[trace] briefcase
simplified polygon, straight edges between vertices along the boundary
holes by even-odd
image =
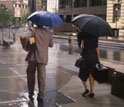
[[[116,71],[116,72],[113,73],[112,78],[111,92],[111,94],[121,98],[124,99],[124,73]]]
[[[94,79],[99,83],[101,84],[102,83],[107,83],[109,80],[109,69],[102,64],[96,64],[94,75]]]

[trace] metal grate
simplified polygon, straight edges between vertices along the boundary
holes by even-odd
[[[61,91],[55,91],[57,90],[53,91],[45,92],[44,105],[46,107],[58,107],[58,105],[62,104],[66,104],[76,102],[74,100],[60,92]]]

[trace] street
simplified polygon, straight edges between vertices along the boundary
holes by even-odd
[[[109,60],[116,61],[120,63],[124,63],[124,50],[122,49],[120,49],[117,47],[112,46],[114,47],[110,46],[112,47],[109,46],[108,48],[104,46],[106,44],[103,44],[99,46],[100,50],[100,58],[101,58],[105,60]],[[68,39],[61,39],[63,40],[59,39],[54,39],[55,44],[56,43],[59,43],[60,44],[59,49],[60,50],[66,51],[66,53],[69,49],[68,50],[69,46]],[[76,40],[74,41],[73,42],[73,49],[74,53],[79,53],[79,50],[78,45]]]
[[[28,102],[29,101],[27,95],[27,85],[26,74],[27,62],[25,62],[25,59],[26,53],[22,48],[18,36],[17,38],[17,42],[14,44],[9,47],[11,48],[0,47],[0,81],[1,79],[0,86],[0,96],[3,96],[1,97],[0,98],[0,107],[8,107],[13,106],[11,107],[27,106],[29,105]],[[66,54],[66,53],[60,50],[59,52],[56,48],[60,45],[56,43],[52,49],[50,49],[49,58],[49,63],[47,67],[47,71],[46,86],[46,90],[45,90],[47,93],[45,97],[46,101],[46,107],[49,105],[53,105],[53,107],[56,105],[56,97],[55,95],[58,94],[58,96],[60,96],[65,97],[65,101],[67,99],[64,95],[57,91],[58,90],[65,84],[69,81],[72,75],[68,74],[68,73],[63,71],[64,69],[62,66],[63,63],[67,63],[66,58],[66,56],[64,59],[63,55]],[[36,94],[38,89],[36,83]],[[70,59],[73,58],[69,55],[68,55]],[[50,100],[54,98],[53,97],[55,97],[55,99],[52,101]],[[61,60],[61,57],[63,57],[63,60]],[[50,96],[53,98],[51,98],[47,97]],[[70,63],[70,62],[68,62],[68,66]],[[37,105],[37,102],[35,101],[36,102],[35,105]],[[74,63],[73,60],[71,63]],[[69,71],[69,69],[66,70]],[[18,34],[20,34],[19,32]]]
[[[108,84],[99,85],[98,83],[95,83],[95,87],[96,97],[94,100],[87,99],[82,97],[81,94],[83,92],[83,88],[81,84],[81,82],[77,76],[78,74],[78,70],[79,69],[74,66],[75,61],[79,56],[78,50],[76,49],[77,45],[76,47],[75,45],[75,51],[73,55],[69,55],[68,52],[68,41],[58,40],[59,39],[54,39],[54,47],[49,49],[49,62],[47,66],[46,86],[45,90],[44,103],[44,107],[83,107],[82,104],[86,107],[86,106],[91,107],[100,107],[102,103],[103,107],[123,107],[124,105],[124,104],[123,100],[113,96],[110,94],[111,86]],[[18,36],[22,35],[26,35],[24,29],[21,29],[16,32],[17,38],[16,36],[17,41],[12,45],[8,48],[7,48],[0,46],[0,107],[37,107],[37,101],[35,100],[34,102],[34,106],[31,102],[30,103],[28,98],[27,83],[27,79],[26,74],[27,62],[25,62],[25,60],[26,52],[22,49]],[[36,99],[37,95],[37,84],[36,82],[35,93],[35,99]],[[121,64],[124,60],[120,60],[123,58],[119,58],[118,60]],[[111,56],[110,56],[108,56],[112,58],[109,60],[113,60],[117,59]],[[124,51],[120,51],[121,55],[124,55]],[[112,50],[108,50],[106,51],[111,53]],[[105,51],[105,49],[102,50]]]

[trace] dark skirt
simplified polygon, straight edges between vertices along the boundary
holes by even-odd
[[[89,76],[89,74],[95,75],[94,74],[95,67],[98,62],[98,58],[97,54],[96,49],[86,49],[88,50],[83,50],[82,54],[80,55],[84,58],[85,62],[85,67],[81,66],[79,70],[79,78],[83,81],[87,81],[87,80]]]

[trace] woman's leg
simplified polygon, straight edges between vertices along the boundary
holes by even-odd
[[[90,86],[90,93],[93,93],[94,85],[94,79],[92,75],[93,74],[89,74],[89,78]]]
[[[85,90],[82,94],[82,96],[84,96],[85,97],[89,92],[87,85],[87,82],[85,81],[83,81],[83,83]]]
[[[82,81],[82,82],[84,86],[85,90],[88,90],[87,83],[86,81]]]

